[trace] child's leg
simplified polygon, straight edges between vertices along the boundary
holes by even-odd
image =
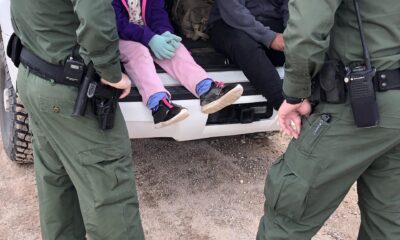
[[[157,129],[159,128],[167,126],[183,120],[188,116],[188,110],[170,102],[167,98],[170,98],[170,93],[166,90],[156,72],[153,59],[147,47],[137,42],[120,40],[119,44],[121,55],[121,60],[124,65],[126,72],[137,87],[143,99],[143,101],[152,112],[154,123]]]
[[[216,82],[210,79],[204,69],[196,63],[186,48],[181,43],[180,46],[177,50],[174,57],[169,60],[153,60],[156,62],[174,78],[178,80],[190,91],[195,95],[200,97],[200,104],[202,107],[202,112],[210,114],[216,112],[233,103],[238,99],[239,99],[243,92],[243,87],[239,84],[237,84],[226,86],[222,83]]]
[[[206,92],[210,88],[212,80],[209,77],[203,68],[196,63],[193,58],[190,54],[188,50],[181,44],[176,51],[175,55],[172,59],[168,60],[162,60],[154,59],[154,61],[160,65],[163,69],[175,79],[181,82],[183,86],[198,97],[200,92]],[[203,83],[202,81],[206,79],[209,79]],[[206,91],[202,90],[206,88]]]
[[[143,101],[150,109],[155,107],[162,98],[166,96],[170,96],[169,92],[165,88],[162,84],[161,80],[157,74],[153,60],[153,59],[148,48],[140,43],[129,41],[119,40],[119,46],[120,50],[121,60],[124,65],[126,72],[137,87],[143,99]],[[149,103],[149,99],[151,100]]]

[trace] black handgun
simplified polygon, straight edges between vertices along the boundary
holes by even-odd
[[[87,106],[89,100],[91,101],[94,113],[97,117],[99,123],[99,127],[103,130],[109,129],[113,128],[115,115],[118,104],[118,99],[122,92],[121,90],[117,89],[101,84],[100,77],[96,72],[92,63],[87,66],[85,76],[79,88],[78,95],[75,102],[74,110],[72,116],[84,116]]]

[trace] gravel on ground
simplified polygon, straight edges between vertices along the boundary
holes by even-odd
[[[288,139],[279,133],[269,133],[267,134],[254,134],[183,142],[179,142],[169,139],[148,139],[132,140],[134,168],[139,196],[142,220],[147,240],[247,240],[254,239],[263,210],[264,199],[263,192],[266,173],[270,165],[286,148]],[[41,239],[33,165],[18,165],[8,160],[2,148],[0,154],[0,239],[9,240],[34,240]],[[352,187],[342,204],[312,240],[348,240],[355,239],[358,231],[360,214],[357,205],[356,187]]]

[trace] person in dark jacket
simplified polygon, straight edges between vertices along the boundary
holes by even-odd
[[[161,66],[164,70],[200,99],[201,111],[208,114],[213,113],[233,103],[242,95],[243,89],[239,84],[228,86],[210,79],[204,69],[196,63],[186,48],[180,43],[182,39],[175,35],[164,7],[164,0],[113,0],[117,23],[117,29],[121,39],[119,44],[122,62],[128,75],[135,84],[143,98],[143,101],[152,112],[156,128],[167,126],[185,119],[189,115],[186,109],[171,102],[171,95],[165,88],[156,72],[154,62]]]
[[[213,44],[216,49],[226,55],[230,60],[241,68],[248,79],[277,111],[283,101],[282,90],[282,81],[275,67],[283,65],[285,60],[283,52],[284,48],[284,44],[282,33],[285,29],[288,17],[288,0],[216,0],[211,11],[209,19],[209,33]]]

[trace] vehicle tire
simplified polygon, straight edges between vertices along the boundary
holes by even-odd
[[[20,163],[33,163],[32,139],[32,135],[29,129],[28,115],[16,93],[12,84],[11,78],[9,74],[6,62],[4,47],[1,35],[1,28],[0,31],[0,107],[0,123],[2,140],[4,149],[8,157],[13,161]]]

